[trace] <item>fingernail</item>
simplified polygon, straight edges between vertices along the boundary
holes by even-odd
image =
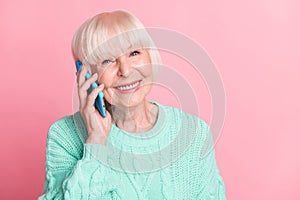
[[[98,75],[96,72],[94,75],[93,73],[93,77],[97,77]]]

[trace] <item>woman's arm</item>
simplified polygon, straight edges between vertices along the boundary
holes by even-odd
[[[217,165],[216,166],[215,155],[214,150],[212,150],[204,159],[199,161],[199,167],[201,167],[201,173],[197,174],[200,180],[200,177],[202,180],[199,188],[199,192],[197,196],[197,199],[201,200],[205,199],[206,200],[226,200],[225,187],[222,177],[220,175]]]
[[[74,130],[74,124],[70,123],[71,117],[66,117],[58,121],[51,126],[48,132],[46,155],[46,175],[43,195],[39,197],[39,200],[54,199],[72,199],[70,200],[79,199],[111,199],[112,191],[116,188],[114,179],[115,177],[111,170],[104,166],[94,157],[97,153],[101,152],[101,148],[105,148],[105,146],[92,144],[82,144],[82,143],[79,137],[75,137],[77,133]]]
[[[202,200],[202,199],[209,200],[226,200],[225,185],[223,180],[219,172],[215,157],[214,143],[213,139],[212,134],[208,125],[208,124],[202,121],[200,127],[202,127],[200,143],[201,148],[199,152],[199,158],[196,164],[198,169],[198,173],[196,173],[197,179],[200,180],[199,185],[197,199]]]

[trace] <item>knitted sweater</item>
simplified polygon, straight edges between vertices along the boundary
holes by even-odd
[[[159,107],[158,118],[153,128],[147,132],[137,133],[130,133],[118,128],[113,124],[105,146],[100,144],[86,144],[87,132],[82,118],[79,112],[59,119],[50,126],[48,133],[46,153],[46,173],[44,189],[44,193],[38,200],[53,199],[80,200],[118,199],[127,200],[161,200],[166,199],[170,200],[185,199],[192,200],[197,199],[206,200],[211,199],[226,200],[224,183],[217,167],[213,148],[208,148],[212,142],[209,126],[201,119],[178,109],[152,101]]]

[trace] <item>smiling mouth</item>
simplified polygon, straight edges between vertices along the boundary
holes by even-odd
[[[138,88],[141,82],[141,80],[136,81],[132,82],[131,83],[115,87],[118,91],[126,92],[130,92]]]

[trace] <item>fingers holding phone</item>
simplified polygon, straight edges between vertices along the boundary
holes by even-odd
[[[84,120],[88,133],[88,138],[85,143],[95,143],[106,144],[106,139],[110,131],[112,123],[111,120],[111,116],[109,112],[105,112],[105,105],[103,102],[103,94],[104,84],[100,84],[99,87],[96,83],[98,77],[97,73],[91,76],[85,66],[79,65],[76,60],[76,67],[78,72],[77,77],[78,91],[80,107],[80,112]],[[90,88],[93,91],[89,92]]]
[[[94,106],[96,98],[97,98],[100,92],[102,92],[104,88],[104,84],[101,84],[98,86],[87,96],[85,105],[90,108],[94,108],[95,110],[95,106]]]
[[[83,69],[79,74],[78,83],[78,90],[80,105],[80,110],[83,109],[83,106],[86,106],[86,102],[88,94],[88,91],[91,86],[97,79],[97,74],[95,74],[90,78],[86,80],[85,77],[86,70],[84,70],[85,68],[84,66]],[[94,93],[94,90],[93,91]]]

